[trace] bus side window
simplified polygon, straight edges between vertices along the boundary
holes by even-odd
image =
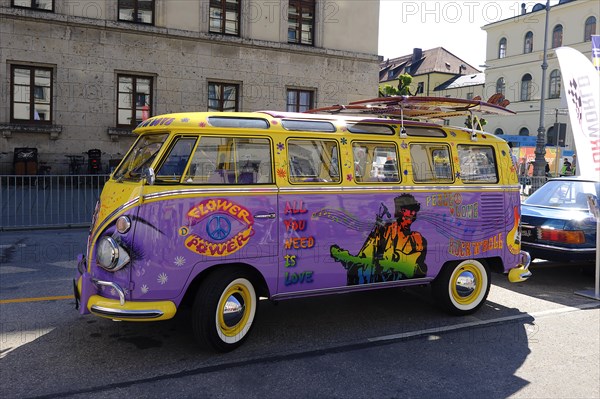
[[[308,140],[292,139],[288,141],[288,153],[289,179],[291,183],[314,182],[321,182],[336,183],[340,181],[339,168],[339,148],[337,144],[334,140]]]
[[[467,183],[478,182],[483,182],[496,183],[498,179],[493,147],[489,146],[473,145],[458,145],[457,147],[460,166],[460,176],[463,182]]]
[[[410,145],[410,151],[414,182],[437,182],[442,181],[451,182],[453,177],[450,160],[449,149],[447,146],[440,146],[440,144],[430,144],[419,143]]]
[[[436,180],[442,179],[443,180],[448,179],[452,179],[452,172],[450,164],[450,156],[447,148],[441,148],[439,149],[433,149],[432,154],[433,163],[434,167],[434,176]]]
[[[271,158],[271,148],[270,141],[265,138],[251,138],[239,139],[235,138],[234,143],[235,149],[234,153],[236,157],[235,162],[235,179],[229,183],[234,184],[254,184],[258,183],[260,170],[260,164],[263,162],[270,162]]]
[[[356,183],[371,182],[399,182],[400,178],[396,144],[391,143],[371,142],[353,142],[354,167],[354,179]]]
[[[175,143],[171,147],[168,154],[165,159],[159,167],[156,173],[156,178],[158,181],[173,182],[179,183],[188,163],[193,149],[196,142],[196,138],[186,137],[176,139]]]

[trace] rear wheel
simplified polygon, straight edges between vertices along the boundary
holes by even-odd
[[[488,295],[491,281],[489,271],[485,265],[475,260],[464,260],[466,261],[446,265],[432,284],[433,292],[435,298],[440,305],[447,311],[453,314],[464,315],[473,313],[482,306]]]
[[[203,345],[220,352],[228,352],[240,346],[248,336],[255,318],[257,306],[257,298],[255,288],[249,276],[243,270],[227,268],[215,271],[202,282],[196,296],[192,312],[192,324],[195,337]]]

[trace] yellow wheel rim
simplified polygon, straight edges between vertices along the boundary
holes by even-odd
[[[460,305],[469,305],[478,299],[483,289],[484,279],[481,270],[476,265],[470,264],[465,264],[458,268],[454,271],[450,280],[450,289],[453,301]]]
[[[242,332],[248,322],[253,304],[252,301],[252,296],[247,286],[239,282],[228,287],[226,291],[222,294],[218,307],[218,325],[221,332],[224,336],[233,337]]]

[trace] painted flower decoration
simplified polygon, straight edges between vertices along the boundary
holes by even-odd
[[[149,287],[145,284],[141,286],[141,290],[142,294],[147,294],[149,291]]]
[[[456,137],[456,133],[454,131],[450,131],[450,135],[453,137]]]
[[[348,144],[347,143],[347,139],[345,138],[341,138],[341,143],[344,145]]]
[[[346,178],[348,181],[352,181],[353,179],[353,175],[351,174],[347,174]]]
[[[285,147],[283,143],[279,142],[277,145],[277,149],[279,152],[283,151]]]
[[[164,273],[159,274],[157,278],[157,282],[161,284],[162,285],[166,284],[168,282],[168,278],[167,274],[163,272]]]
[[[460,179],[461,177],[460,171],[457,171],[455,175],[457,179]]]
[[[401,148],[406,149],[408,148],[408,146],[406,142],[404,141],[402,141],[401,144]]]
[[[198,126],[203,128],[206,127],[206,123],[204,122],[200,122],[198,125]]]
[[[182,118],[181,121],[182,123],[186,123],[189,122],[189,118]]]
[[[278,125],[278,121],[277,120],[273,120],[271,121],[272,125]]]
[[[285,169],[281,168],[278,168],[277,171],[277,176],[281,178],[285,178],[286,177],[286,173]]]
[[[186,259],[182,256],[177,256],[174,261],[174,264],[179,267],[181,267],[186,263]]]

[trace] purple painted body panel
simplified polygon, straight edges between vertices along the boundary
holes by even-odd
[[[133,229],[124,235],[116,234],[114,224],[108,226],[103,233],[115,236],[131,252],[131,264],[114,274],[94,265],[91,270],[94,278],[115,282],[127,290],[126,299],[136,301],[172,301],[178,306],[192,281],[205,269],[239,262],[254,267],[263,275],[271,296],[311,295],[317,290],[335,289],[342,290],[365,289],[369,283],[393,282],[420,283],[432,280],[446,261],[501,257],[505,272],[519,264],[519,256],[509,251],[507,240],[510,229],[518,224],[518,214],[512,210],[519,205],[519,196],[500,191],[468,192],[461,190],[440,190],[435,193],[403,190],[356,190],[352,193],[336,192],[319,192],[315,189],[306,192],[229,195],[166,196],[149,200],[125,213],[134,220]],[[109,288],[96,288],[89,280],[92,276],[85,273],[81,300],[97,293],[107,298],[119,299],[117,293]],[[408,228],[401,228],[402,210],[413,206]]]
[[[205,269],[217,265],[240,262],[251,265],[262,273],[272,295],[342,287],[367,283],[404,280],[419,277],[435,278],[444,262],[470,258],[511,257],[506,244],[507,226],[514,225],[513,213],[506,211],[516,204],[507,203],[502,192],[476,193],[449,191],[445,194],[413,193],[412,197],[420,206],[403,246],[390,249],[387,253],[396,252],[389,260],[395,273],[379,278],[368,277],[373,274],[375,251],[368,248],[374,246],[377,236],[374,228],[379,214],[382,239],[392,240],[395,229],[395,200],[399,192],[383,192],[379,194],[292,194],[280,196],[278,209],[276,196],[230,196],[168,199],[144,204],[140,209],[134,235],[133,251],[135,255],[130,268],[133,287],[131,300],[173,300],[178,303],[192,279]],[[350,265],[334,255],[332,248],[344,252],[353,259],[352,266],[362,269],[353,280],[349,278]],[[378,267],[385,272],[386,251],[382,249]],[[419,256],[421,260],[421,274],[410,270],[413,263],[416,270]],[[252,218],[244,220],[238,216],[247,209]],[[235,239],[250,229],[250,233],[240,241]],[[277,213],[277,218],[265,218],[258,216]],[[514,255],[514,264],[506,263],[506,270],[518,262]],[[405,262],[397,268],[392,265]]]
[[[249,196],[191,197],[161,200],[144,204],[140,207],[139,218],[145,222],[136,224],[134,248],[140,257],[132,262],[132,279],[135,285],[132,296],[132,300],[172,300],[178,304],[186,289],[195,276],[207,268],[218,264],[243,263],[257,267],[263,275],[271,290],[276,286],[277,272],[277,223],[274,217],[276,210],[276,195]],[[274,215],[264,219],[263,215]]]
[[[397,230],[395,200],[403,191],[356,194],[332,195],[288,195],[281,197],[279,213],[282,257],[278,294],[389,281],[408,280],[412,278],[435,278],[444,262],[473,258],[503,257],[506,262],[504,266],[506,271],[518,264],[518,257],[508,251],[506,240],[509,226],[516,226],[512,207],[518,206],[518,199],[512,201],[501,192],[472,193],[447,190],[445,195],[439,194],[413,193],[412,197],[419,203],[419,210],[404,240],[398,238],[395,247],[391,243]],[[378,236],[387,242],[387,249],[382,249],[377,256],[375,249]],[[381,233],[376,232],[376,223],[378,214]],[[354,276],[350,276],[352,268],[360,270]],[[373,277],[375,269],[380,269],[380,274]]]

